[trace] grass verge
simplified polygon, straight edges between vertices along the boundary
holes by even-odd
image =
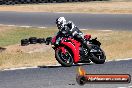
[[[38,44],[37,45],[21,46],[19,45],[22,38],[27,38],[32,36],[41,37],[45,37],[52,36],[56,32],[58,31],[54,28],[47,28],[43,29],[35,28],[28,28],[12,27],[0,26],[1,30],[0,31],[0,47],[4,47],[7,49],[5,50],[6,51],[0,52],[0,69],[10,68],[14,67],[31,66],[43,66],[49,64],[55,64],[57,63],[54,57],[54,51],[50,46]],[[87,33],[92,34],[92,37],[99,37],[97,38],[101,41],[103,50],[105,51],[107,56],[107,60],[111,60],[125,58],[131,58],[132,56],[132,36],[132,32],[130,31],[108,31],[90,30],[83,30],[83,31],[86,35]],[[34,52],[29,52],[31,51],[36,51]]]

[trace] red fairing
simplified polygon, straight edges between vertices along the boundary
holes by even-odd
[[[78,62],[80,58],[79,53],[79,48],[81,44],[79,44],[81,43],[73,39],[69,38],[67,39],[72,41],[73,42],[68,42],[64,41],[65,39],[62,40],[61,43],[62,44],[70,48],[72,51],[74,55],[74,63],[77,63]],[[63,50],[63,52],[64,52],[64,51]]]
[[[61,49],[62,53],[64,53],[65,55],[66,51],[65,48],[61,46],[56,49]]]
[[[56,41],[56,36],[54,36],[51,41],[53,45]]]

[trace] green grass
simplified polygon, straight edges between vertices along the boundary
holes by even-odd
[[[20,40],[24,38],[35,37],[40,37],[45,38],[49,36],[51,36],[58,30],[54,30],[54,28],[47,28],[43,29],[31,28],[22,28],[16,27],[12,29],[7,31],[3,34],[4,33],[0,33],[0,46],[5,46],[15,44],[20,43]]]

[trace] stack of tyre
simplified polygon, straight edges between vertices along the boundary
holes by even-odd
[[[21,46],[26,46],[30,44],[37,44],[37,43],[41,44],[45,43],[47,45],[51,44],[52,37],[47,37],[46,39],[44,38],[31,37],[27,39],[22,39],[21,42]]]

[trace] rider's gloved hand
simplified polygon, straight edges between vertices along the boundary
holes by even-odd
[[[84,40],[81,35],[77,34],[75,34],[74,37],[75,39],[82,42]]]

